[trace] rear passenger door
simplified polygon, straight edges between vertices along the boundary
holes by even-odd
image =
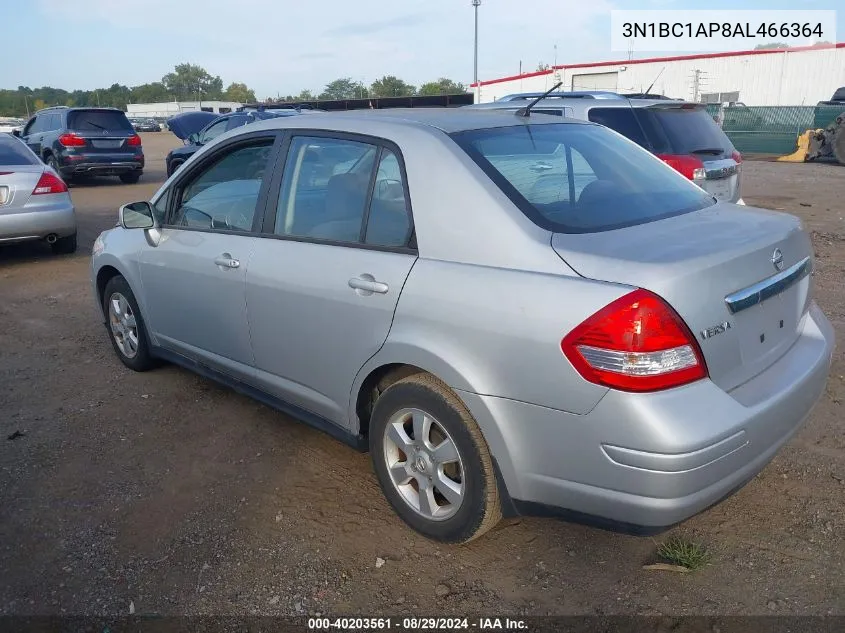
[[[388,334],[401,289],[416,259],[410,199],[401,154],[396,146],[375,138],[310,132],[295,133],[289,140],[283,169],[277,172],[268,200],[263,239],[258,240],[247,276],[247,306],[259,386],[274,395],[346,428],[349,424],[347,412],[351,386],[361,366],[381,348]]]

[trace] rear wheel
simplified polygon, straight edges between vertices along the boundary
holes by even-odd
[[[141,372],[151,369],[158,364],[151,354],[144,321],[139,309],[137,301],[128,283],[123,276],[117,275],[107,282],[103,297],[103,308],[113,347],[122,363],[129,368]]]
[[[134,184],[138,182],[141,176],[141,172],[130,172],[128,173],[120,174],[119,177],[122,182],[126,184]]]
[[[832,148],[834,156],[841,165],[845,165],[845,116],[837,117],[838,127],[833,137],[832,144]]]
[[[168,175],[169,178],[171,176],[180,168],[184,161],[174,161],[171,165]]]
[[[58,238],[55,242],[51,244],[51,249],[54,254],[71,254],[76,252],[77,248],[77,234],[75,231],[72,235],[60,238]]]
[[[60,170],[58,162],[54,155],[49,154],[45,161],[48,166],[61,178],[67,183],[68,183],[70,179],[62,174]]]
[[[392,384],[376,401],[370,425],[370,449],[375,471],[385,496],[399,516],[410,526],[427,537],[443,542],[462,543],[478,537],[494,526],[501,518],[499,495],[491,454],[478,426],[465,406],[445,384],[429,374],[415,374]]]

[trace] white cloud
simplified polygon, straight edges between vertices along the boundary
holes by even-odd
[[[146,81],[156,80],[164,71],[159,68],[144,69],[144,51],[153,41],[158,48],[156,59],[172,55],[172,64],[191,60],[227,81],[243,81],[255,88],[260,97],[308,88],[317,90],[336,77],[349,76],[369,83],[383,74],[394,74],[414,84],[444,76],[468,83],[472,78],[473,44],[473,11],[470,0],[324,0],[320,3],[255,0],[238,3],[231,0],[135,0],[130,3],[111,0],[38,0],[42,14],[73,23],[73,28],[95,29],[104,27],[126,33],[128,41],[138,47],[133,77],[142,71]],[[594,0],[576,3],[559,0],[483,0],[479,12],[479,75],[484,79],[518,72],[520,59],[526,72],[534,69],[539,61],[552,63],[556,43],[558,64],[606,57],[609,46],[609,12],[613,7],[612,0]],[[86,47],[93,40],[89,37],[80,40]]]

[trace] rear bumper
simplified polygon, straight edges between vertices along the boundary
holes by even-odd
[[[145,163],[143,154],[131,155],[124,154],[120,155],[105,154],[101,156],[94,154],[76,154],[60,157],[60,170],[62,176],[70,176],[78,174],[85,174],[116,175],[133,172],[139,172],[143,170]]]
[[[517,508],[556,508],[568,515],[654,531],[677,523],[709,507],[734,492],[761,471],[799,427],[825,389],[834,345],[833,328],[814,303],[799,339],[775,365],[729,394],[707,380],[664,392],[649,394],[632,394],[610,390],[589,414],[579,415],[500,398],[460,393],[485,433],[500,470],[502,480]]]
[[[59,238],[69,236],[77,232],[77,222],[73,206],[69,204],[20,213],[6,214],[0,213],[0,243],[6,243],[43,239],[52,234]]]

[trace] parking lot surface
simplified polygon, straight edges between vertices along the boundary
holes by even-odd
[[[97,233],[115,224],[119,204],[148,198],[164,179],[164,154],[179,142],[168,132],[142,135],[149,168],[138,185],[123,185],[116,179],[100,179],[71,187],[80,222],[80,251],[73,257],[55,257],[45,244],[0,248],[0,614],[188,614],[522,614],[845,614],[845,408],[845,367],[841,343],[845,329],[845,168],[830,165],[745,162],[745,202],[798,214],[812,233],[817,256],[816,298],[835,327],[839,342],[826,392],[803,428],[756,479],[724,503],[655,538],[631,537],[550,519],[513,519],[479,540],[458,548],[435,544],[411,532],[389,508],[376,483],[368,457],[259,404],[173,366],[140,375],[124,368],[115,356],[92,299],[88,281],[89,252]],[[690,575],[644,569],[659,543],[675,533],[704,544],[711,551],[710,565]]]

